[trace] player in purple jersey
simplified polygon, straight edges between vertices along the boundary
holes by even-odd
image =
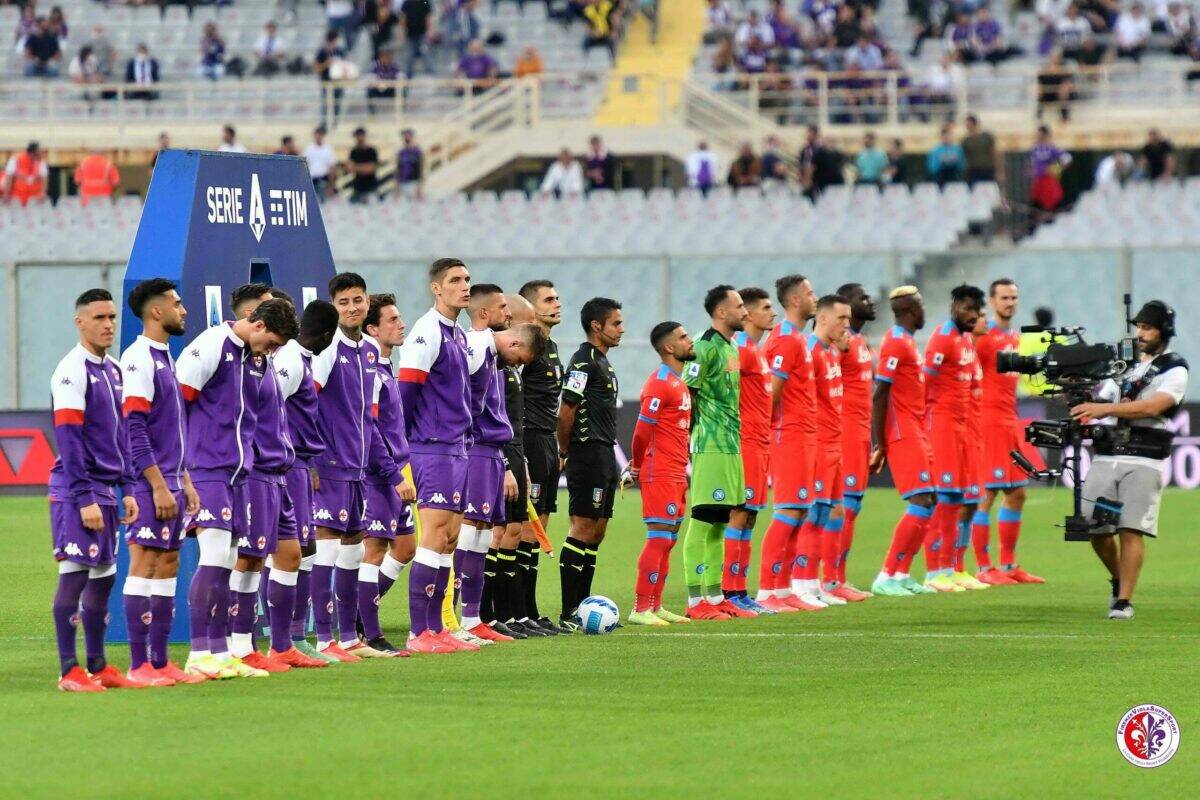
[[[248,474],[254,466],[259,381],[253,374],[255,356],[266,356],[296,335],[297,325],[293,308],[283,300],[273,300],[259,304],[247,317],[208,328],[187,345],[177,361],[176,372],[187,407],[187,432],[185,464],[199,497],[199,508],[193,520],[199,551],[199,564],[189,591],[189,611],[191,626],[191,651],[184,671],[211,678],[256,677],[267,674],[230,655],[227,637],[230,607],[230,577],[238,559],[237,541],[250,534]]]
[[[379,619],[379,607],[382,597],[397,579],[404,566],[411,562],[415,551],[413,502],[416,497],[415,486],[405,477],[398,491],[388,482],[387,476],[371,469],[366,478],[367,522],[364,543],[365,552],[358,574],[358,611],[366,642],[370,649],[389,656],[409,656],[408,652],[392,645],[383,635]],[[396,468],[402,471],[409,463],[409,448],[405,430],[405,417],[397,383],[392,372],[391,358],[393,350],[403,344],[406,329],[393,294],[372,294],[364,325],[365,339],[379,350],[375,424]]]
[[[139,508],[139,518],[127,527],[126,540],[130,555],[129,572],[124,584],[124,608],[131,653],[130,675],[156,686],[202,682],[204,677],[187,674],[168,658],[168,640],[173,619],[180,549],[184,534],[184,522],[199,510],[199,499],[184,467],[185,419],[184,406],[168,345],[170,337],[183,335],[187,313],[173,282],[160,277],[141,282],[131,291],[127,302],[132,312],[142,320],[143,333],[122,353],[123,409],[129,434],[132,466],[139,477],[133,493]]]
[[[343,661],[358,661],[362,657],[386,657],[359,640],[356,630],[358,615],[358,577],[363,558],[363,534],[367,527],[365,482],[368,472],[378,475],[399,495],[405,485],[374,421],[373,407],[377,398],[379,350],[363,338],[362,325],[370,306],[364,279],[355,273],[340,273],[329,281],[329,295],[340,316],[332,344],[313,360],[313,378],[318,391],[318,421],[327,446],[317,463],[319,481],[314,495],[314,518],[317,522],[317,553],[311,580],[318,651]],[[333,638],[331,613],[336,607],[338,638]],[[330,597],[331,572],[334,589]]]
[[[60,665],[59,689],[66,691],[96,692],[111,688],[140,688],[150,684],[126,677],[106,662],[104,646],[108,599],[114,584],[118,526],[135,520],[140,509],[132,492],[134,479],[126,426],[121,413],[122,375],[117,363],[105,353],[114,340],[117,310],[109,291],[93,288],[77,297],[74,318],[81,341],[59,362],[51,378],[51,394],[58,456],[50,474],[49,491],[53,553],[59,567],[59,578],[52,607]],[[87,656],[87,671],[77,662],[76,627],[82,620]],[[124,513],[119,519],[115,487],[122,488]]]
[[[465,264],[459,259],[445,258],[434,261],[429,270],[430,288],[435,305],[413,325],[400,352],[398,376],[416,488],[422,540],[416,550],[409,578],[410,626],[408,649],[421,653],[442,653],[478,649],[477,645],[459,641],[442,628],[442,608],[461,524],[467,472],[466,449],[471,423],[468,358],[465,333],[457,324],[458,315],[470,304],[470,276]]]

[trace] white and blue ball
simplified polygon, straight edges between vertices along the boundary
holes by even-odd
[[[588,597],[580,603],[576,613],[578,621],[583,631],[587,634],[593,635],[610,633],[618,625],[620,612],[616,604],[607,597],[596,595]]]

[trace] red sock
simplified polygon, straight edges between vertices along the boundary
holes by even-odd
[[[820,533],[821,541],[822,576],[825,584],[835,586],[842,580],[839,576],[841,565],[843,547],[842,538],[844,528],[843,518],[828,520]]]
[[[659,572],[659,578],[656,584],[652,604],[652,609],[655,610],[662,608],[662,600],[665,588],[666,581],[670,568],[670,558],[672,550],[676,543],[676,539],[672,538],[661,552],[661,559],[658,570]]]
[[[811,511],[800,528],[797,537],[797,546],[791,578],[795,580],[809,580],[817,578],[820,559],[821,545],[819,534],[820,530],[812,520],[815,515]]]
[[[790,574],[790,563],[787,551],[789,541],[796,525],[796,521],[777,513],[773,518],[764,537],[760,550],[760,581],[759,585],[761,590],[771,590],[787,586],[786,580]]]
[[[739,543],[737,558],[739,567],[735,590],[742,593],[747,592],[747,579],[751,556],[752,549],[750,540],[748,537],[752,530],[747,530],[747,537],[742,539]]]
[[[989,551],[990,543],[990,517],[987,512],[980,510],[973,515],[971,529],[971,540],[978,569],[982,571],[992,568]]]
[[[927,573],[950,567],[952,563],[956,520],[958,509],[957,505],[939,500],[933,511],[930,523],[924,537],[924,544]]]
[[[837,579],[839,583],[846,583],[846,567],[854,536],[855,522],[858,515],[857,511],[847,506],[845,510],[841,535],[841,551],[838,566]]]
[[[645,543],[638,560],[636,589],[635,610],[640,612],[652,610],[655,597],[661,596],[662,588],[666,576],[662,566],[673,544],[669,534],[662,531],[652,531]]]
[[[931,517],[931,510],[911,503],[906,512],[899,520],[894,530],[892,543],[885,560],[883,571],[890,575],[909,572],[915,554],[919,550]]]
[[[998,513],[998,531],[1000,542],[1000,564],[1003,569],[1010,569],[1017,564],[1015,551],[1020,533],[1021,519],[1021,511],[1002,507]]]

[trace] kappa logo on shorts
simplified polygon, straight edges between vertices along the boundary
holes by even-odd
[[[77,544],[73,542],[68,542],[64,548],[63,552],[69,556],[73,556],[82,557],[83,553]]]
[[[857,477],[853,475],[847,475],[845,481],[845,485],[849,487],[854,487],[857,483]]]
[[[713,491],[712,496],[715,501],[720,502],[725,499],[725,492],[722,488],[718,488]]]
[[[604,494],[604,490],[601,488],[595,488],[593,491],[592,498],[594,506],[598,507],[603,504]]]
[[[250,548],[250,543],[248,537],[243,536],[238,539],[236,547],[240,548]]]
[[[147,526],[143,526],[137,530],[135,539],[148,539],[152,540],[156,539],[156,534]]]
[[[648,576],[648,581],[651,585],[657,584],[660,576],[660,572],[651,572]]]
[[[385,530],[384,526],[380,520],[373,520],[369,526],[367,530],[370,532],[381,532]]]
[[[313,518],[316,520],[332,521],[333,518],[331,512],[325,508],[317,508],[313,514]]]
[[[435,493],[430,497],[429,502],[435,504],[446,504],[446,499],[444,495],[439,492]]]
[[[89,557],[93,559],[97,558],[99,554],[99,547],[96,543],[89,544],[88,553]]]
[[[207,508],[203,508],[196,514],[196,522],[210,522],[215,521],[215,517]]]
[[[479,513],[478,512],[472,503],[469,503],[463,513],[471,514]]]
[[[223,507],[220,512],[222,519],[226,522],[230,522],[232,518],[232,512],[231,508],[227,507]]]
[[[348,511],[345,509],[340,509],[338,514],[338,518],[340,522],[345,523],[348,521]]]
[[[672,517],[676,515],[677,511],[677,505],[673,502],[667,504],[666,510],[668,515]]]
[[[326,613],[331,614],[334,612],[335,608],[334,600],[333,602],[332,600],[327,603],[326,608]]]
[[[532,500],[537,500],[541,497],[541,484],[534,483],[530,485],[530,489],[529,493]]]
[[[922,470],[919,475],[919,479],[923,482],[929,482],[931,477],[929,471]]]
[[[942,483],[948,484],[952,481],[953,477],[951,472],[947,471],[942,473],[941,478]]]

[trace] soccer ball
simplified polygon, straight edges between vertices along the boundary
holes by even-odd
[[[617,626],[619,619],[619,609],[613,601],[603,596],[594,595],[588,597],[580,603],[576,613],[579,623],[586,634],[608,634]]]

